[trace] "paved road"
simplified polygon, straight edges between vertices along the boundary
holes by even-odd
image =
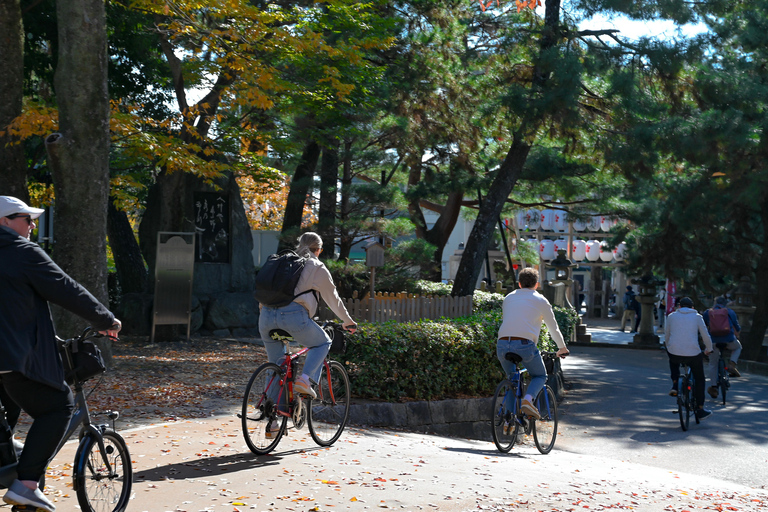
[[[378,509],[460,511],[479,510],[536,510],[559,511],[619,509],[641,511],[726,510],[755,511],[768,509],[768,495],[758,473],[766,468],[766,378],[745,378],[734,383],[733,403],[687,433],[681,433],[669,396],[663,352],[588,348],[575,348],[564,366],[573,387],[562,405],[562,433],[552,454],[540,455],[532,445],[516,446],[510,454],[499,454],[492,443],[375,429],[351,428],[332,448],[318,448],[304,429],[283,440],[274,455],[255,457],[244,447],[238,421],[233,415],[157,426],[124,432],[134,461],[134,495],[129,512],[266,511],[364,511]],[[77,510],[74,494],[68,485],[75,445],[71,444],[53,462],[48,491],[62,512]]]

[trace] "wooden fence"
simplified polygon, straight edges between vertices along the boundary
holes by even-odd
[[[423,319],[437,319],[441,317],[453,318],[471,315],[473,309],[472,296],[457,297],[443,296],[420,296],[402,293],[376,293],[373,301],[368,297],[362,299],[356,298],[342,299],[348,311],[354,320],[360,322],[383,322],[391,320],[398,322],[404,322],[417,321]],[[323,307],[319,314],[320,319],[330,319],[336,317],[323,303]]]

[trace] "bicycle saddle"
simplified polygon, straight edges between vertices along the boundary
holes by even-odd
[[[722,351],[723,350],[727,348],[728,343],[716,343],[715,345],[718,349]]]
[[[293,339],[292,335],[286,331],[282,329],[274,329],[269,331],[269,337],[276,341],[292,341]]]
[[[505,355],[505,359],[511,361],[516,364],[518,364],[522,361],[522,357],[519,355],[515,353],[511,352],[507,352]]]

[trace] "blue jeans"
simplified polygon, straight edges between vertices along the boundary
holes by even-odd
[[[505,353],[510,352],[515,353],[522,357],[522,363],[531,377],[527,390],[527,394],[529,394],[535,399],[546,383],[547,377],[546,369],[543,361],[535,342],[528,340],[497,340],[497,356],[508,378],[514,373],[515,365],[512,361],[505,359]]]
[[[297,343],[309,349],[306,355],[303,371],[313,382],[318,383],[323,362],[330,349],[331,341],[321,327],[309,317],[307,310],[300,304],[293,302],[287,306],[279,308],[262,307],[259,320],[259,327],[260,335],[264,343],[269,362],[278,363],[283,355],[283,346],[282,342],[272,340],[269,336],[270,330],[279,329],[287,331]]]

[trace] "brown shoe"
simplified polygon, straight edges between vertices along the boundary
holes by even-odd
[[[718,390],[716,386],[710,386],[707,391],[708,391],[708,393],[711,397],[716,399],[718,396]]]
[[[526,415],[532,417],[538,421],[541,417],[538,411],[534,405],[530,401],[523,399],[521,407],[522,412]]]
[[[740,377],[741,375],[737,367],[736,362],[732,361],[730,361],[727,367],[728,372],[730,377]]]

